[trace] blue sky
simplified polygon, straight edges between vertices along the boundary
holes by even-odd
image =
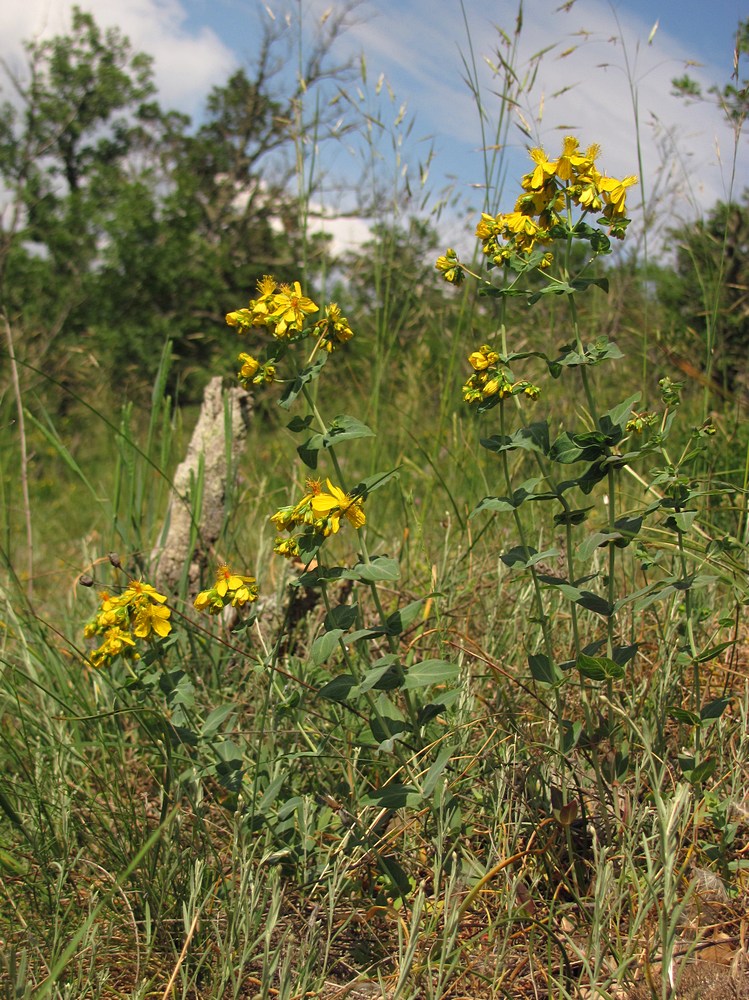
[[[553,153],[570,130],[586,145],[596,140],[604,148],[599,164],[611,175],[639,173],[633,99],[637,102],[645,197],[660,204],[662,216],[682,220],[749,185],[748,140],[742,137],[737,145],[718,111],[710,103],[687,105],[671,96],[670,80],[687,72],[705,86],[728,79],[733,67],[733,38],[739,18],[749,13],[738,0],[622,0],[618,4],[603,0],[526,0],[518,60],[521,68],[535,52],[546,49],[532,87],[523,94],[507,136],[512,177],[525,169],[526,147],[540,141]],[[461,77],[469,40],[458,0],[362,0],[339,47],[340,58],[365,56],[370,96],[381,73],[386,81],[378,99],[383,118],[401,142],[382,151],[394,161],[383,168],[405,171],[414,189],[419,187],[420,171],[429,150],[433,149],[428,185],[436,193],[450,180],[461,200],[480,208],[484,173],[477,107]],[[79,0],[103,25],[118,25],[139,49],[152,53],[163,103],[198,115],[209,87],[223,82],[231,70],[251,60],[264,19],[289,13],[293,24],[302,8],[305,31],[310,32],[335,0],[266,0]],[[498,27],[513,32],[518,0],[465,0],[464,6],[487,114],[494,118],[500,106],[489,64],[497,49]],[[5,4],[0,12],[0,56],[18,67],[20,38],[63,31],[69,22],[70,0],[26,0],[22,6]],[[530,130],[531,140],[517,127],[521,121]],[[345,167],[346,154],[338,151],[339,163]],[[514,183],[506,198],[514,201]]]

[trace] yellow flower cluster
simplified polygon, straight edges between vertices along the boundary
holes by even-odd
[[[195,608],[201,611],[207,610],[209,614],[217,615],[227,606],[240,607],[258,600],[258,587],[254,577],[236,574],[225,564],[218,566],[215,583],[213,587],[198,594],[194,601]]]
[[[512,381],[507,371],[499,366],[499,355],[487,345],[483,345],[468,358],[474,372],[463,387],[463,399],[470,404],[482,402],[493,397],[499,400],[512,395],[522,394],[535,401],[540,394],[540,388],[525,380]]]
[[[445,255],[439,257],[436,262],[435,266],[442,274],[445,280],[456,285],[460,285],[464,279],[465,273],[460,263],[455,250],[451,248],[448,248]]]
[[[131,580],[127,588],[120,594],[114,596],[105,591],[100,592],[100,606],[95,616],[84,627],[85,638],[103,637],[101,645],[91,653],[90,660],[93,666],[100,668],[108,665],[119,655],[138,660],[137,640],[149,640],[156,636],[164,638],[172,629],[170,621],[171,611],[166,605],[166,596],[158,593],[152,586],[141,581]]]
[[[303,294],[299,282],[294,282],[291,286],[287,284],[278,284],[272,276],[266,275],[257,282],[257,298],[251,299],[248,307],[228,313],[225,319],[228,325],[236,327],[239,333],[244,333],[255,327],[264,327],[270,329],[275,338],[289,338],[296,334],[302,334],[307,315],[320,311],[319,307],[308,297]]]
[[[245,334],[257,328],[268,329],[276,342],[291,343],[310,337],[316,340],[316,349],[323,349],[329,353],[352,338],[354,334],[346,317],[342,315],[340,307],[334,301],[325,307],[324,315],[311,324],[307,318],[320,311],[318,305],[302,292],[300,283],[296,281],[291,285],[279,283],[271,275],[266,275],[257,282],[257,297],[250,300],[248,307],[229,312],[226,316],[227,324],[236,328],[239,334]],[[275,363],[277,356],[272,356],[264,363],[246,352],[237,357],[241,366],[237,376],[243,387],[273,383],[277,379]]]
[[[490,266],[507,264],[517,258],[527,258],[534,249],[548,247],[558,238],[566,239],[569,234],[569,214],[575,206],[581,211],[580,222],[589,213],[600,213],[599,224],[608,228],[609,235],[619,239],[623,238],[629,221],[626,217],[626,191],[638,181],[634,175],[620,179],[603,176],[594,165],[601,148],[593,144],[583,153],[576,138],[569,136],[564,139],[562,151],[557,159],[550,161],[542,148],[536,148],[529,152],[535,168],[523,176],[521,184],[523,192],[517,200],[513,211],[495,216],[483,212],[476,229],[476,236],[481,240],[483,252],[488,259]],[[461,265],[454,251],[448,250],[445,256],[438,259],[435,265],[447,281],[458,283],[462,276]],[[554,256],[547,251],[538,260],[537,267],[548,268]]]
[[[280,508],[270,519],[279,531],[285,531],[293,537],[288,538],[278,537],[275,542],[274,551],[288,558],[293,558],[299,555],[298,539],[300,535],[293,535],[294,529],[301,528],[301,534],[327,536],[339,532],[342,516],[357,530],[366,522],[362,496],[347,494],[327,479],[327,493],[318,479],[309,478],[305,484],[307,492],[296,504]]]

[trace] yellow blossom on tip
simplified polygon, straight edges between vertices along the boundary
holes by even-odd
[[[286,335],[288,331],[302,332],[306,315],[319,311],[319,307],[308,297],[302,294],[300,282],[294,281],[293,286],[282,285],[272,299],[273,307],[270,318],[275,324],[274,335],[280,337]]]
[[[299,557],[298,541],[294,537],[286,538],[279,537],[275,539],[273,550],[274,552],[288,559]]]
[[[222,564],[217,570],[215,588],[220,597],[224,597],[229,590],[234,591],[242,587],[245,583],[250,581],[254,582],[254,578],[243,576],[232,572],[228,565]]]
[[[435,263],[435,268],[441,272],[445,280],[456,285],[460,285],[464,278],[464,271],[462,266],[454,249],[448,248],[445,255],[440,256]]]
[[[496,363],[499,359],[498,353],[491,350],[488,345],[482,345],[478,350],[469,355],[468,361],[476,371],[481,371]]]
[[[119,598],[119,603],[124,605],[133,602],[137,603],[144,600],[150,600],[162,604],[167,600],[166,596],[159,593],[150,585],[141,581],[130,580],[129,585]]]
[[[321,493],[312,498],[311,505],[315,516],[320,519],[329,519],[332,533],[337,533],[340,527],[340,517],[344,515],[356,530],[366,522],[366,517],[361,507],[363,501],[361,497],[347,495],[339,487],[335,486],[327,478],[328,493]]]
[[[533,238],[537,235],[539,228],[538,224],[529,216],[521,212],[515,211],[504,216],[504,225],[510,233]]]
[[[194,601],[193,604],[197,610],[202,611],[207,609],[209,613],[214,615],[219,613],[223,610],[224,602],[220,596],[216,593],[215,589],[199,592]]]
[[[241,353],[238,358],[242,365],[238,374],[240,378],[249,379],[253,377],[260,367],[260,362],[252,356],[245,353]]]
[[[562,152],[557,162],[555,174],[561,181],[568,181],[573,179],[575,173],[574,168],[576,159],[584,159],[578,155],[579,141],[576,137],[568,136],[564,139]]]
[[[168,620],[171,615],[171,610],[167,607],[152,604],[148,604],[140,608],[136,614],[132,633],[139,638],[147,638],[154,633],[162,638],[169,634],[172,628],[171,624]]]
[[[621,180],[614,178],[604,177],[599,181],[599,186],[607,202],[607,216],[618,216],[623,217],[626,213],[626,189],[639,181],[636,175],[630,175]]]
[[[536,165],[532,173],[526,175],[528,182],[528,187],[532,189],[539,189],[545,186],[548,179],[554,175],[557,165],[556,161],[549,161],[545,151],[541,148],[535,148],[530,151],[530,156]]]
[[[118,627],[113,627],[106,632],[103,642],[100,647],[92,652],[90,659],[93,664],[98,667],[103,665],[107,661],[113,659],[117,656],[132,650],[136,645],[135,641],[130,633]]]
[[[247,603],[255,602],[258,596],[258,587],[254,577],[235,573],[225,563],[217,568],[215,586],[199,593],[192,604],[199,611],[207,610],[211,615],[217,615],[229,604],[235,607],[240,607]]]
[[[259,298],[264,300],[270,297],[275,293],[277,286],[276,280],[271,275],[264,275],[262,278],[258,279],[256,286]]]
[[[482,240],[486,240],[493,236],[497,235],[499,231],[497,220],[494,216],[483,213],[476,228],[475,235]]]

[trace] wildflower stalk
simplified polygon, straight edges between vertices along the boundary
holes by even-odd
[[[554,649],[547,617],[545,613],[540,583],[535,565],[530,565],[529,569],[533,585],[535,603],[542,632],[544,647],[549,666],[549,672],[553,674],[555,663]],[[564,747],[563,704],[559,684],[553,684],[560,754],[564,758]],[[518,508],[513,507],[513,517],[526,562],[530,561],[531,552]],[[512,495],[512,482],[507,451],[501,451],[501,462],[505,483],[508,495]],[[503,440],[505,436],[505,401],[500,399],[499,406],[500,435]]]
[[[616,480],[614,467],[609,466],[607,473],[608,497],[608,530],[613,534],[615,530],[616,514]],[[581,380],[591,419],[594,425],[600,427],[600,422],[587,368],[583,363],[580,367]],[[615,575],[616,563],[616,546],[610,542],[608,549],[607,595],[609,606],[613,608],[616,597]],[[567,297],[575,339],[576,349],[580,355],[584,356],[584,347],[581,336],[578,313],[574,295],[570,294]],[[607,654],[610,660],[613,656],[615,627],[615,617],[611,612],[607,617]],[[610,677],[607,682],[609,699],[613,694],[613,683]]]
[[[328,434],[328,427],[306,385],[303,389],[304,397],[317,422],[321,434]],[[387,623],[387,616],[383,608],[379,592],[375,582],[369,580],[368,585],[381,625],[385,627]],[[418,715],[409,691],[405,690],[403,694],[406,707],[415,735],[418,731]],[[342,489],[346,491],[345,478],[341,469],[335,448],[331,446],[328,450],[338,480],[341,484]],[[363,532],[359,539],[362,559],[365,564],[371,564],[371,559]],[[396,637],[387,632],[386,639],[391,653],[398,653],[398,642]],[[354,672],[345,644],[341,641],[340,645],[344,652],[344,659],[348,667]],[[325,585],[323,591],[326,608],[330,611]],[[374,700],[368,699],[371,709],[376,710]]]

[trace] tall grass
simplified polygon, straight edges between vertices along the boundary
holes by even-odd
[[[368,108],[377,133],[393,136],[392,212],[371,256],[372,305],[348,350],[331,355],[341,370],[310,390],[309,405],[327,415],[357,413],[378,435],[351,441],[339,468],[350,484],[393,469],[399,477],[366,497],[367,535],[344,527],[329,543],[336,564],[367,566],[395,558],[401,570],[368,590],[366,573],[329,584],[274,556],[269,513],[298,499],[305,473],[294,438],[269,404],[259,404],[216,554],[257,576],[261,611],[233,621],[194,615],[188,585],[169,597],[174,631],[137,661],[119,659],[95,671],[81,630],[95,609],[91,589],[73,586],[80,572],[114,592],[149,572],[186,433],[165,395],[166,359],[146,417],[78,400],[86,431],[77,436],[20,391],[28,420],[21,440],[46,461],[31,469],[30,504],[37,548],[30,600],[19,533],[23,504],[7,484],[4,490],[0,726],[0,983],[6,997],[333,997],[362,995],[401,998],[674,996],[705,944],[739,960],[746,871],[747,690],[742,618],[746,597],[746,483],[732,455],[737,441],[702,426],[702,396],[685,390],[665,443],[579,497],[599,534],[653,502],[661,513],[619,549],[568,531],[543,502],[471,517],[482,497],[504,497],[539,473],[536,455],[521,449],[499,457],[479,444],[488,434],[514,434],[525,417],[513,404],[476,418],[459,403],[462,357],[508,328],[508,317],[464,288],[451,300],[406,295],[399,267],[403,144],[381,109]],[[646,350],[615,370],[593,369],[586,395],[548,378],[542,405],[555,425],[594,431],[605,411],[644,383],[655,399],[658,375]],[[464,65],[487,147],[485,211],[499,212],[508,118],[489,128],[471,41]],[[520,71],[520,11],[514,32],[498,39],[497,64],[508,108],[516,106],[543,53]],[[580,590],[590,578],[603,596],[640,595],[622,603],[613,626],[552,582],[568,575]],[[618,323],[616,287],[609,307],[592,297],[580,307],[592,341]],[[570,338],[570,322],[557,301],[537,307],[550,339]],[[339,655],[356,681],[357,699],[329,689]],[[523,554],[548,552],[525,574],[499,557],[518,544]],[[437,679],[426,689],[402,683],[426,662]],[[28,463],[4,449],[4,483]],[[301,214],[312,168],[300,151]],[[624,672],[610,667],[621,650],[637,647]],[[677,479],[690,494],[683,504],[668,505]],[[372,163],[380,158],[370,131],[362,143]],[[352,625],[367,635],[343,639]]]

